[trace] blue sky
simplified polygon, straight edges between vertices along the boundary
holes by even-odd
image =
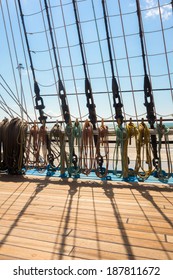
[[[128,120],[130,116],[140,118],[146,116],[146,110],[144,105],[143,78],[144,73],[141,52],[138,21],[136,11],[136,0],[127,1],[121,0],[107,0],[106,4],[109,17],[110,29],[115,75],[117,79],[123,102],[124,117]],[[140,0],[147,55],[148,71],[151,78],[157,117],[161,116],[171,118],[173,113],[173,104],[172,93],[170,89],[173,84],[173,21],[172,8],[169,0]],[[112,119],[111,115],[115,114],[112,104],[111,81],[112,77],[109,59],[101,0],[85,0],[77,2],[79,13],[88,72],[94,96],[98,118]],[[84,74],[73,8],[71,0],[49,0],[48,5],[50,4],[56,36],[56,49],[61,76],[65,86],[72,119],[79,118],[86,119],[87,114],[86,99],[84,92]],[[54,83],[58,81],[57,72],[52,70],[55,65],[52,48],[49,32],[45,32],[48,28],[44,4],[44,0],[21,0],[24,17],[36,78],[40,86],[40,91],[44,96],[45,112],[53,117],[47,120],[56,120],[57,116],[62,120],[59,99],[57,95],[57,87]],[[21,103],[21,86],[19,76],[19,72],[16,68],[19,62],[25,67],[22,71],[22,86],[26,101],[27,110],[32,119],[36,119],[33,107],[33,80],[20,16],[18,21],[17,11],[18,7],[16,0],[2,0],[0,15],[0,38],[1,50],[0,54],[1,68],[0,73],[17,97],[17,91]],[[15,111],[20,113],[19,107],[1,86],[1,95],[8,105]],[[8,115],[0,108],[1,119]],[[24,41],[22,42],[20,30]],[[164,32],[160,31],[163,26]],[[4,84],[1,77],[0,82]],[[159,2],[161,7],[157,7]],[[25,54],[23,50],[24,43]],[[29,83],[28,73],[30,77]],[[10,46],[9,51],[8,42]],[[50,96],[52,94],[57,96]]]

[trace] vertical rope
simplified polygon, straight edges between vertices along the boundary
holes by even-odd
[[[171,94],[172,100],[173,103],[173,92],[172,88],[173,86],[172,84],[170,70],[169,63],[167,51],[166,43],[164,31],[163,22],[161,12],[160,0],[158,0],[159,16],[160,16],[161,28],[163,41],[165,54],[166,64],[167,66],[168,76],[170,87]],[[173,0],[172,2],[172,8],[173,6]]]
[[[104,63],[103,53],[101,44],[100,39],[98,24],[97,22],[95,9],[93,0],[90,1],[92,1],[92,5],[94,17],[95,23],[97,34],[98,42],[101,56],[102,64],[104,75],[105,82],[106,86],[107,92],[109,103],[111,114],[112,120],[114,127],[115,130],[115,124],[113,116],[113,110],[111,100],[109,89],[108,83],[106,75],[106,71]]]
[[[44,27],[44,29],[46,37],[47,45],[48,47],[50,60],[52,69],[53,76],[56,90],[57,95],[58,99],[58,101],[60,109],[62,115],[63,117],[63,111],[61,106],[60,101],[58,94],[59,91],[57,83],[56,76],[55,71],[56,73],[53,63],[53,61],[51,53],[51,49],[48,37],[48,33],[47,35],[48,32],[46,28],[46,25],[44,16],[43,11],[43,7],[41,1],[42,0],[39,0],[41,10],[43,23]]]
[[[94,129],[96,129],[97,118],[96,113],[93,95],[91,86],[90,81],[89,72],[88,67],[86,54],[83,37],[82,31],[81,27],[79,14],[78,7],[76,0],[72,0],[75,18],[78,35],[79,42],[82,59],[83,68],[85,76],[85,92],[87,100],[87,105],[89,113],[89,118],[92,124]],[[95,138],[95,145],[96,143],[96,136]]]
[[[6,25],[4,13],[2,5],[1,6],[1,10],[3,21],[4,26],[5,30],[6,37],[7,41],[8,48],[10,59],[11,64],[12,68],[13,76],[16,90],[18,102],[20,104],[19,97],[19,91],[18,89],[16,77],[13,63],[12,52],[11,50],[9,38]],[[22,117],[22,109],[21,105],[19,105],[20,110],[21,114]]]
[[[77,92],[77,87],[75,79],[74,70],[72,62],[71,52],[70,49],[68,36],[67,32],[67,28],[65,22],[65,17],[63,8],[62,4],[62,0],[60,0],[61,8],[63,19],[64,27],[66,36],[67,44],[68,51],[70,59],[71,69],[72,69],[72,73],[74,84],[76,96],[78,106],[79,116],[80,114],[80,119],[82,122],[82,117],[81,112],[79,98]]]
[[[6,3],[8,15],[10,26],[10,27],[12,38],[14,49],[16,60],[17,67],[19,64],[19,62],[17,52],[16,44],[15,42],[13,29],[12,24],[10,13],[9,6],[7,0],[6,1]],[[22,99],[23,100],[24,100],[25,111],[27,112],[27,109],[25,95],[24,96],[23,92],[24,94],[22,84],[21,85],[21,106],[23,107]],[[20,71],[19,73],[20,83],[21,81],[21,77],[20,73],[21,75]],[[22,116],[23,114],[23,109],[22,111]],[[28,113],[27,115],[27,120],[28,118]]]
[[[28,79],[30,92],[30,93],[32,101],[33,108],[35,117],[35,120],[38,121],[37,115],[36,113],[36,109],[34,103],[34,98],[32,89],[30,76],[29,72],[29,68],[26,56],[26,52],[25,50],[23,37],[22,33],[21,26],[19,18],[19,12],[18,12],[16,0],[15,1],[15,6],[17,17],[18,24],[20,32],[21,42],[22,42],[22,46],[25,62]]]
[[[118,3],[120,12],[120,16],[123,33],[123,36],[125,48],[127,61],[129,74],[131,87],[132,91],[132,94],[134,106],[135,112],[137,122],[138,124],[138,118],[136,105],[134,91],[132,79],[130,64],[129,60],[128,51],[127,45],[125,32],[123,19],[122,14],[121,5],[120,0],[118,0]]]
[[[105,6],[107,14],[107,21],[109,28],[110,35],[109,39],[111,43],[111,48],[113,53],[114,59],[112,57],[112,61],[114,62],[116,70],[116,74],[117,74],[116,76],[118,81],[119,91],[119,93],[121,97],[122,102],[123,104],[123,99],[121,89],[121,85],[119,76],[119,72],[116,59],[116,56],[114,44],[112,39],[113,35],[112,37],[112,31],[109,17],[108,12],[107,2],[104,0],[105,2]],[[122,109],[124,116],[125,120],[126,118],[125,109],[123,105],[122,108]]]
[[[71,119],[69,109],[69,107],[67,103],[67,100],[65,88],[62,82],[60,74],[58,62],[56,53],[55,49],[55,45],[54,38],[52,30],[51,21],[49,13],[48,5],[47,4],[47,0],[44,0],[45,7],[46,11],[47,18],[49,29],[51,40],[52,45],[53,49],[54,58],[56,66],[57,73],[59,81],[59,96],[61,100],[61,103],[63,114],[64,119],[66,124],[69,123],[70,119]],[[55,39],[56,41],[56,36]]]

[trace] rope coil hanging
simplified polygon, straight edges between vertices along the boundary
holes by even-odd
[[[158,172],[157,177],[158,175],[159,179],[169,179],[172,173],[172,163],[170,150],[169,139],[169,128],[164,125],[162,121],[162,118],[160,118],[160,122],[161,123],[157,124],[156,130],[157,128],[158,138],[158,147],[159,157]],[[168,171],[166,176],[165,172],[162,169],[162,159],[164,160],[163,152],[162,147],[162,140],[164,140],[165,146],[166,157],[167,165],[167,169]]]
[[[97,176],[97,177],[102,178],[106,177],[108,173],[109,157],[109,151],[108,132],[108,126],[104,125],[104,121],[103,118],[100,126],[98,129],[98,135],[96,148],[95,161],[95,172]],[[104,167],[103,168],[104,157],[106,161],[106,166]]]
[[[152,171],[151,151],[150,138],[150,133],[149,129],[146,124],[145,125],[143,118],[141,122],[138,126],[137,145],[136,166],[135,164],[135,173],[138,178],[142,180],[145,180],[151,175]],[[144,161],[148,168],[147,171],[144,166]]]
[[[73,123],[75,124],[70,123],[66,125],[65,132],[66,137],[67,135],[69,146],[69,150],[68,165],[67,169],[70,177],[72,175],[76,176],[79,174],[80,170],[79,161],[81,149],[81,145],[82,129],[78,119]]]

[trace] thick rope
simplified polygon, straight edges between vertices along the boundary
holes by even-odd
[[[137,146],[137,155],[136,159],[135,172],[137,176],[138,177],[143,180],[145,180],[151,175],[152,171],[151,151],[150,140],[150,133],[149,129],[142,119],[142,121],[138,126]],[[145,153],[145,161],[148,167],[148,170],[145,170],[144,167],[144,151]]]
[[[93,131],[93,127],[91,123],[88,119],[85,122],[83,127],[82,138],[81,152],[80,159],[80,165],[79,163],[82,173],[83,173],[88,176],[90,173],[93,167],[94,163],[94,146],[93,142],[94,138]]]
[[[73,125],[72,124],[71,122],[67,125],[66,126],[65,132],[67,137],[68,137],[69,149],[68,168],[68,172],[70,176],[72,175],[76,175],[80,173],[79,161],[81,145],[81,141],[82,131],[81,126],[77,118]],[[76,147],[77,145],[77,149],[75,149]]]

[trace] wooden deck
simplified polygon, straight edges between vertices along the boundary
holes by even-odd
[[[56,259],[61,260],[98,259],[116,259],[121,260],[136,259],[134,260],[151,259],[173,259],[173,187],[168,185],[158,184],[159,185],[119,183],[115,182],[87,181],[66,179],[37,177],[8,176],[0,175],[0,259],[28,259],[49,260]]]

